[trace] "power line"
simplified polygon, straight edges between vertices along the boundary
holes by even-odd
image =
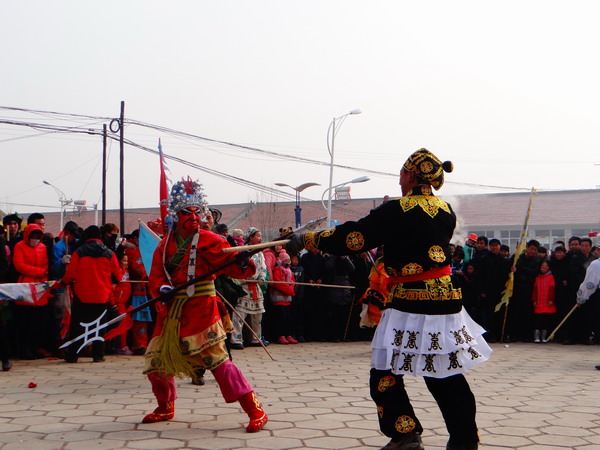
[[[10,202],[0,201],[0,203],[13,206],[22,206],[39,207],[43,208],[56,209],[57,206],[56,205],[52,206],[42,205],[31,204],[21,203],[14,203]]]
[[[260,192],[266,193],[289,199],[295,198],[295,195],[290,193],[258,184],[248,180],[205,167],[177,157],[165,154],[165,158],[175,161],[213,175],[251,188]],[[101,131],[97,129],[76,127],[64,127],[37,123],[0,120],[1,123],[30,127],[36,129],[51,130],[63,132],[75,133],[93,135],[102,135]],[[128,139],[123,140],[128,145],[135,147],[152,154],[158,155],[158,151],[144,146]],[[119,138],[109,134],[108,138],[115,141]]]
[[[135,125],[148,128],[178,137],[182,136],[210,143],[253,152],[279,159],[294,161],[313,165],[330,166],[330,163],[301,157],[293,155],[288,155],[244,145],[209,138],[161,126],[130,119],[126,119],[125,124]],[[205,167],[197,165],[185,160],[166,155],[165,156],[181,163],[205,172],[255,189],[264,192],[274,193],[285,198],[294,197],[286,192],[264,186]],[[100,135],[100,130],[78,126],[69,127],[2,119],[0,123],[22,126],[27,126],[35,129],[94,135]],[[0,106],[1,109],[69,117],[85,118],[92,120],[113,120],[112,118],[74,114],[59,113],[52,111],[29,110],[22,108],[4,107]],[[514,187],[462,182],[447,180],[446,184],[482,188],[487,188],[522,191],[530,189],[526,187]],[[381,176],[397,178],[398,174],[338,164],[333,164],[336,168],[349,170]],[[155,154],[155,151],[134,142],[126,139],[127,144]],[[115,138],[109,135],[110,140]]]

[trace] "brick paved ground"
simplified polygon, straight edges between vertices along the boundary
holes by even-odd
[[[56,360],[16,361],[11,372],[0,372],[0,449],[108,449],[123,448],[146,449],[179,448],[234,449],[279,449],[312,448],[325,449],[378,448],[388,441],[378,430],[375,410],[368,394],[369,343],[356,343],[314,343],[268,347],[278,361],[272,362],[261,349],[251,348],[234,353],[235,360],[254,386],[271,419],[263,431],[253,434],[244,432],[246,417],[237,404],[224,404],[212,375],[207,375],[207,385],[197,388],[184,379],[178,382],[177,414],[174,421],[141,425],[139,420],[156,406],[149,385],[140,372],[141,356],[108,356],[106,362],[93,364],[89,358],[83,358],[75,365]],[[533,344],[493,344],[492,360],[469,373],[468,378],[478,400],[478,422],[484,450],[515,448],[538,449],[600,449],[600,372],[593,367],[600,362],[600,347]],[[409,378],[406,385],[425,429],[423,438],[426,448],[443,449],[448,437],[438,409],[421,380]],[[29,389],[28,382],[38,383],[37,388]]]

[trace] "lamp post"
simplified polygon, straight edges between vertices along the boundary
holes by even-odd
[[[295,201],[295,227],[298,228],[302,225],[301,215],[300,198],[300,193],[304,190],[309,187],[321,185],[319,183],[309,182],[295,187],[289,185],[284,183],[275,183],[275,186],[288,187],[294,190],[296,194]]]
[[[361,109],[355,109],[339,117],[334,117],[328,128],[327,139],[327,145],[330,156],[330,160],[329,193],[327,209],[327,226],[331,228],[331,205],[332,199],[334,158],[334,149],[335,137],[340,128],[347,116],[359,114],[361,113]]]
[[[367,176],[362,176],[355,179],[330,187],[323,192],[321,200],[322,205],[326,210],[328,215],[329,221],[327,226],[331,228],[331,205],[332,191],[338,188],[349,184],[353,184],[365,182],[371,179]],[[329,201],[327,206],[325,205],[324,200],[325,194],[329,191]]]
[[[73,203],[73,199],[68,199],[66,198],[66,194],[61,190],[49,182],[43,179],[43,183],[52,187],[56,192],[59,196],[59,200],[61,205],[60,228],[60,231],[62,231],[63,227],[65,207],[70,204]]]

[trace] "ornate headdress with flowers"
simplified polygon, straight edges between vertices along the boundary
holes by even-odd
[[[169,213],[174,223],[177,221],[177,213],[182,210],[191,206],[198,207],[203,215],[208,214],[208,205],[202,184],[196,181],[194,181],[188,176],[187,180],[183,179],[173,185],[169,197]]]

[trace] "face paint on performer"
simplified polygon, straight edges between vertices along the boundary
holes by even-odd
[[[200,223],[202,214],[201,213],[200,208],[194,206],[190,206],[186,208],[181,210],[177,214],[178,220],[177,227],[182,233],[186,234],[190,234],[194,233],[198,230]]]

